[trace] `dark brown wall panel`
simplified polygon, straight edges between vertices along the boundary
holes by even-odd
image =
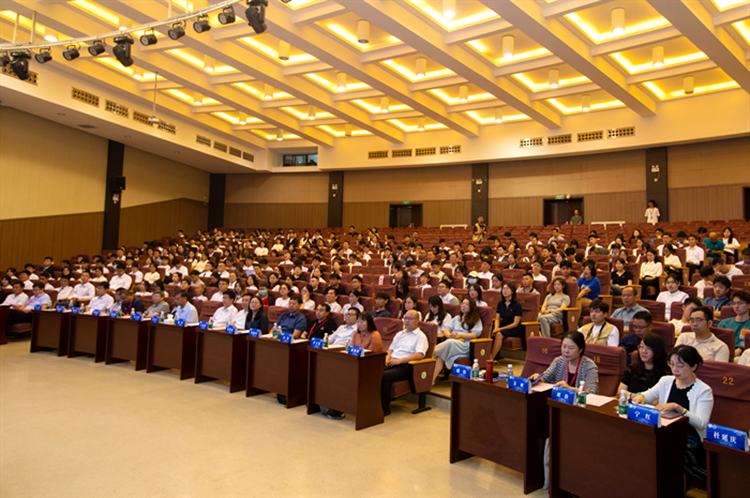
[[[247,204],[227,203],[225,207],[225,227],[238,228],[320,227],[325,227],[327,223],[327,215],[328,207],[326,203],[302,203],[296,204],[292,203],[280,204]]]
[[[140,246],[144,241],[157,239],[167,236],[176,236],[177,230],[181,229],[187,234],[193,233],[199,229],[207,230],[208,207],[205,203],[188,199],[176,199],[168,201],[125,208],[121,209],[120,236],[120,244],[127,246]]]
[[[743,217],[743,184],[733,185],[710,186],[669,189],[669,201],[671,219],[677,221],[698,221],[739,219]],[[750,184],[745,184],[744,187],[750,187]]]

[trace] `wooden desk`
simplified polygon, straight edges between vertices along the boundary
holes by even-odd
[[[266,392],[273,392],[287,397],[286,407],[291,408],[305,404],[307,398],[308,352],[309,340],[290,344],[267,338],[256,338],[247,336],[247,367],[246,396],[252,396]]]
[[[607,496],[629,498],[635,497],[683,498],[684,455],[686,446],[688,420],[684,418],[676,421],[665,427],[657,428],[620,418],[616,412],[617,402],[613,401],[601,407],[578,407],[548,399],[550,411],[550,498],[565,496],[571,493],[582,498]]]
[[[308,347],[309,362],[308,371],[307,400],[307,414],[320,412],[319,405],[354,415],[356,418],[355,429],[360,430],[375,425],[383,423],[384,419],[380,398],[380,389],[385,366],[385,352],[377,353],[367,353],[363,358],[343,353],[344,348],[326,349]]]
[[[195,377],[196,345],[196,326],[179,326],[161,323],[157,324],[149,322],[148,334],[147,363],[146,369],[148,373],[172,368],[180,370],[180,381]]]
[[[107,329],[107,316],[102,316],[96,317],[92,315],[84,314],[70,314],[70,324],[68,354],[69,358],[77,357],[86,354],[93,354],[96,362],[100,362],[105,360],[106,341]]]
[[[107,318],[108,325],[107,327],[105,355],[105,364],[110,364],[131,361],[135,361],[135,371],[146,369],[147,335],[149,322],[145,321],[134,321],[129,317],[122,318]]]
[[[732,497],[745,498],[750,490],[750,453],[737,450],[703,440],[703,446],[707,453],[708,498],[728,498]]]
[[[245,386],[247,355],[245,334],[228,334],[222,329],[217,330],[213,329],[196,329],[196,337],[195,384],[218,379],[229,381],[230,385],[229,389],[231,393],[243,390]]]
[[[57,356],[63,356],[67,355],[70,318],[70,313],[59,313],[55,311],[32,311],[32,326],[30,352],[57,350]]]
[[[8,341],[5,329],[6,327],[6,322],[9,315],[11,307],[9,306],[0,306],[0,345],[8,344]]]
[[[524,493],[527,494],[542,487],[544,483],[543,460],[544,446],[549,432],[549,411],[547,403],[551,391],[527,394],[508,389],[503,381],[492,384],[451,376],[451,407],[450,462],[454,463],[472,456],[478,456],[520,472],[524,474]]]

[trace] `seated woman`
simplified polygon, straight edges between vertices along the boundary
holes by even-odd
[[[540,332],[543,337],[550,337],[552,324],[563,324],[563,316],[562,309],[570,306],[570,297],[564,291],[566,286],[565,281],[562,277],[557,277],[553,279],[551,293],[547,295],[543,304],[541,310],[538,320],[540,324]]]
[[[482,300],[482,288],[480,284],[474,283],[469,286],[468,293],[469,298],[475,301],[477,307],[486,307],[489,305]]]
[[[268,317],[265,312],[262,300],[256,296],[250,297],[249,308],[245,317],[244,323],[238,325],[238,329],[259,329],[263,335],[267,334],[269,325]],[[239,325],[244,325],[244,327],[240,327]],[[243,299],[246,299],[246,295]]]
[[[598,368],[595,362],[584,355],[586,345],[583,334],[577,331],[571,331],[564,335],[561,346],[561,356],[555,359],[543,374],[531,374],[530,380],[535,380],[541,376],[543,382],[570,389],[578,390],[581,382],[585,382],[585,389],[587,393],[598,394]]]
[[[675,249],[673,245],[669,244],[665,244],[662,249],[662,253],[664,264],[663,263],[664,271],[669,275],[675,275],[680,281],[682,276],[682,263],[679,257],[675,253]]]
[[[416,295],[412,293],[408,293],[403,301],[399,315],[399,319],[403,319],[406,313],[411,310],[416,310],[419,316],[419,321],[422,321],[422,315],[418,308],[418,299]]]
[[[495,327],[492,333],[494,338],[491,357],[494,359],[502,348],[502,344],[505,337],[522,337],[523,330],[520,326],[523,313],[522,305],[516,299],[516,289],[514,284],[510,283],[506,283],[503,287],[502,292],[502,298],[497,307],[497,311],[495,321]]]
[[[631,272],[626,269],[626,263],[624,259],[620,258],[614,262],[614,269],[611,273],[611,285],[610,289],[613,296],[618,296],[622,295],[622,289],[632,284],[633,278]]]
[[[577,306],[582,308],[590,305],[593,300],[598,299],[601,292],[601,284],[599,280],[596,276],[597,270],[596,265],[592,263],[590,264],[584,264],[582,271],[582,276],[578,279],[579,291],[577,298]]]
[[[316,308],[316,304],[312,297],[313,290],[312,286],[308,284],[309,285],[302,286],[300,292],[302,299],[302,309],[314,310]]]
[[[428,301],[429,309],[430,310],[425,320],[427,322],[436,323],[438,327],[438,335],[441,335],[445,333],[447,327],[449,327],[452,321],[452,316],[445,311],[442,300],[439,295],[436,294],[431,296]]]
[[[285,283],[281,283],[278,287],[279,296],[275,299],[274,306],[279,306],[288,307],[291,295],[291,290],[289,285]]]
[[[436,365],[433,377],[433,385],[437,379],[444,366],[451,370],[455,360],[461,357],[468,357],[470,349],[470,340],[475,339],[481,336],[483,328],[482,320],[474,300],[466,297],[461,303],[460,307],[461,313],[454,318],[445,332],[445,341],[436,346],[435,351]]]
[[[685,453],[685,468],[688,484],[706,485],[706,453],[703,449],[702,442],[706,435],[707,427],[714,405],[712,388],[697,378],[696,371],[703,361],[698,351],[690,345],[679,345],[671,351],[669,364],[673,374],[661,378],[656,385],[647,391],[635,396],[632,401],[637,404],[658,403],[656,407],[661,413],[672,416],[680,415],[688,418],[687,449]]]
[[[664,376],[670,373],[668,365],[668,352],[666,344],[662,338],[658,335],[653,333],[649,333],[644,335],[638,347],[638,355],[633,363],[629,365],[623,374],[621,382],[617,392],[624,390],[631,394],[644,392],[651,388]]]
[[[647,261],[640,266],[640,283],[642,287],[642,293],[643,297],[654,300],[658,292],[659,286],[659,277],[662,276],[663,272],[662,264],[656,260],[658,253],[655,249],[649,249],[646,253]]]
[[[370,312],[365,312],[360,314],[356,322],[356,330],[352,337],[351,345],[361,346],[365,349],[370,350],[376,353],[381,352],[383,347],[382,343],[382,339],[375,325],[373,317]]]

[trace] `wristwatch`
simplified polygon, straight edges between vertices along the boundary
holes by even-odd
[[[688,413],[688,410],[685,408],[684,407],[681,415],[684,416]]]

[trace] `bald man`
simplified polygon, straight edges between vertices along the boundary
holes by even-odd
[[[396,334],[390,346],[385,359],[385,369],[381,385],[381,402],[384,415],[390,415],[389,408],[392,386],[394,382],[410,379],[412,372],[412,367],[409,362],[423,359],[429,347],[429,342],[426,336],[418,327],[419,315],[415,309],[406,313],[403,319],[404,329]]]

